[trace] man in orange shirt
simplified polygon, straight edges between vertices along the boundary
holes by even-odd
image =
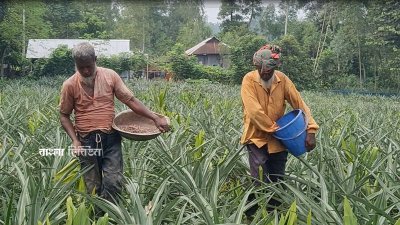
[[[158,117],[139,101],[125,85],[119,75],[113,70],[96,66],[96,58],[94,47],[86,41],[75,46],[73,50],[73,56],[77,72],[64,82],[62,86],[60,104],[60,122],[72,141],[74,155],[78,156],[82,170],[89,170],[83,175],[88,193],[94,192],[105,199],[115,202],[122,190],[123,170],[123,159],[121,149],[121,137],[118,132],[112,129],[112,124],[114,116],[114,96],[138,114],[142,115],[153,120],[156,126],[163,132],[168,131],[169,127],[165,118]],[[74,112],[75,118],[74,125],[69,117]],[[93,150],[100,149],[99,152]],[[86,154],[90,151],[91,154]]]
[[[292,82],[286,75],[274,69],[280,65],[280,48],[277,46],[266,45],[256,52],[253,57],[253,62],[257,69],[250,72],[245,75],[242,82],[241,93],[244,117],[244,131],[241,138],[241,143],[246,145],[249,155],[250,172],[252,177],[257,180],[259,177],[259,167],[261,167],[263,172],[263,182],[269,183],[278,181],[282,179],[285,173],[285,167],[288,153],[285,148],[272,134],[279,128],[276,121],[285,114],[286,101],[291,105],[293,109],[300,109],[305,113],[308,123],[306,141],[306,147],[309,152],[316,147],[316,143],[315,134],[319,127],[312,117],[310,111]],[[268,204],[268,210],[270,211],[280,204],[279,200],[271,199]],[[259,207],[257,205],[247,210],[246,215],[250,218],[256,211]],[[248,201],[255,200],[255,195],[251,194]],[[260,182],[255,181],[256,186],[260,185]]]

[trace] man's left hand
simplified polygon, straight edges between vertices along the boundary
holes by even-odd
[[[306,148],[308,152],[312,151],[316,146],[316,142],[315,133],[307,133],[306,140]]]
[[[160,131],[164,133],[165,132],[169,131],[170,129],[170,127],[166,118],[164,117],[157,117],[154,122],[155,122],[155,124]]]

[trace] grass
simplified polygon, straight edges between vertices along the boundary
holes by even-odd
[[[355,224],[386,225],[400,223],[400,131],[400,106],[398,97],[389,97],[350,95],[343,96],[331,93],[306,92],[302,93],[320,127],[317,137],[318,145],[314,151],[303,158],[288,157],[286,181],[281,185],[264,185],[256,190],[251,188],[246,154],[239,142],[242,126],[242,112],[238,86],[230,86],[218,84],[186,83],[167,83],[160,81],[148,81],[136,80],[127,83],[135,95],[154,111],[168,115],[173,125],[173,131],[149,142],[123,141],[124,163],[126,181],[122,202],[118,205],[84,194],[79,186],[81,173],[71,163],[71,157],[40,157],[39,148],[67,148],[71,142],[59,124],[57,106],[63,77],[45,78],[36,81],[24,80],[0,80],[0,224],[69,224],[200,224],[240,224],[245,222],[244,210],[249,207],[245,200],[250,193],[257,193],[259,203],[263,204],[275,193],[285,202],[276,212],[268,215],[265,210],[259,210],[251,224]],[[95,205],[107,212],[107,216],[100,219],[92,217],[92,209]],[[120,103],[116,103],[117,112],[127,108]]]

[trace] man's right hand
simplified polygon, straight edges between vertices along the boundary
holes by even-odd
[[[72,140],[72,153],[74,156],[78,156],[82,154],[82,153],[83,147],[82,149],[81,143],[75,132],[74,126],[70,118],[70,114],[68,114],[60,113],[60,121],[64,129]]]
[[[165,132],[169,131],[170,130],[170,126],[168,120],[167,121],[166,117],[159,117],[157,116],[155,120],[154,121],[154,122],[156,126],[160,131],[164,133]]]
[[[307,152],[309,152],[313,150],[316,146],[316,142],[315,133],[307,133],[306,140],[306,146]]]
[[[82,145],[81,147],[81,142],[78,140],[74,141],[73,142],[73,155],[77,157],[81,155],[83,150]]]

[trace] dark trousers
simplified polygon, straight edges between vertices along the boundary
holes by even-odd
[[[287,151],[276,153],[268,153],[268,149],[266,145],[260,148],[253,144],[246,145],[249,156],[250,171],[251,175],[255,180],[253,184],[256,186],[261,186],[260,177],[262,177],[263,182],[267,183],[276,182],[283,179],[283,175],[285,175],[285,168],[287,160],[288,153]],[[280,205],[282,203],[280,201],[272,197],[268,203],[267,210],[272,211],[275,207]],[[251,216],[258,210],[258,205],[254,205],[254,206],[247,210],[246,213],[247,216]],[[256,198],[254,194],[249,195],[248,202],[252,201]],[[262,174],[259,173],[260,166],[262,169]]]
[[[94,192],[101,197],[115,203],[122,190],[123,174],[123,161],[121,147],[121,136],[117,131],[110,134],[107,134],[100,131],[94,131],[83,137],[79,136],[82,145],[87,153],[94,149],[101,149],[100,154],[92,155],[88,154],[79,156],[80,165],[82,170],[87,168],[91,168],[83,175],[87,190],[89,194]]]

